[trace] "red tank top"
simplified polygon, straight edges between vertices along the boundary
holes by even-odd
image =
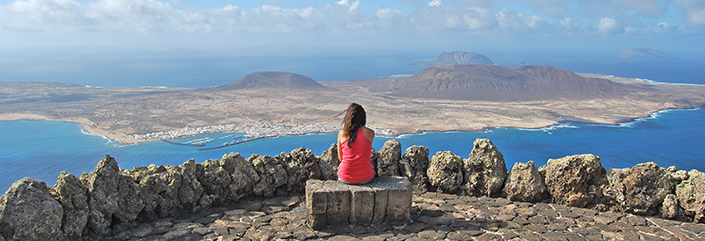
[[[371,150],[372,142],[368,140],[361,129],[358,129],[356,139],[352,142],[351,147],[348,147],[348,143],[349,139],[344,141],[339,148],[341,148],[342,154],[341,163],[338,172],[338,176],[342,181],[352,183],[358,183],[365,182],[372,179],[375,172],[373,167],[371,164]]]

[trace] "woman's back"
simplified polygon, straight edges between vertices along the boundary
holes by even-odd
[[[343,142],[339,142],[339,151],[341,163],[339,167],[338,174],[339,179],[345,182],[352,183],[360,183],[368,181],[372,179],[374,175],[374,169],[371,164],[371,148],[374,135],[374,131],[363,126],[356,131],[354,141],[348,145],[350,138],[346,138],[339,134],[339,140],[344,140]]]

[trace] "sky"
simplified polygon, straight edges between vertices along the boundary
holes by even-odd
[[[61,64],[43,64],[65,62],[80,58],[100,61],[118,54],[126,58],[141,58],[145,55],[164,56],[179,54],[183,56],[215,55],[232,56],[268,56],[397,54],[420,53],[437,54],[442,51],[495,52],[532,52],[600,53],[616,55],[622,48],[650,48],[674,55],[701,55],[705,52],[705,1],[701,0],[332,0],[252,0],[244,1],[222,0],[0,0],[0,71],[17,71],[17,66],[41,65],[43,71],[67,68]]]
[[[627,47],[639,47],[681,52],[690,50],[703,52],[705,39],[705,1],[699,0],[456,0],[344,0],[336,1],[314,0],[264,0],[260,1],[194,0],[0,0],[0,43],[4,49],[80,47],[145,48],[178,47],[203,48],[229,48],[254,54],[272,52],[296,52],[292,47],[304,51],[407,51],[414,48],[445,48],[472,46],[479,49],[619,49]]]

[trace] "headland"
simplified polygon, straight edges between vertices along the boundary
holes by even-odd
[[[490,128],[509,127],[532,129],[545,127],[568,121],[613,125],[649,115],[660,110],[701,108],[705,103],[705,86],[658,83],[641,80],[589,74],[578,74],[548,66],[521,66],[514,69],[485,65],[452,68],[434,65],[414,76],[316,83],[304,76],[284,73],[255,73],[235,82],[236,88],[210,88],[196,89],[174,88],[97,88],[55,83],[23,82],[0,82],[0,120],[54,120],[80,123],[86,131],[124,143],[131,143],[160,139],[169,139],[221,132],[242,131],[259,125],[247,134],[253,137],[291,135],[335,131],[339,127],[341,118],[332,118],[354,102],[362,104],[368,112],[368,126],[377,129],[379,134],[390,136],[428,131],[479,131]],[[249,81],[241,85],[238,81]]]

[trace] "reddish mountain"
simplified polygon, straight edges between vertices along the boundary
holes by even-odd
[[[381,88],[376,91],[389,92],[393,95],[404,97],[448,99],[507,101],[556,99],[572,99],[614,96],[626,93],[627,88],[620,84],[615,83],[605,79],[587,78],[578,75],[570,71],[548,66],[521,66],[514,68],[503,67],[488,65],[436,65],[428,68],[419,73],[408,78],[390,83],[388,88]]]
[[[223,86],[218,88],[223,90],[240,89],[267,88],[280,88],[303,89],[323,89],[325,87],[309,77],[303,75],[284,72],[257,72],[248,75],[228,85]]]

